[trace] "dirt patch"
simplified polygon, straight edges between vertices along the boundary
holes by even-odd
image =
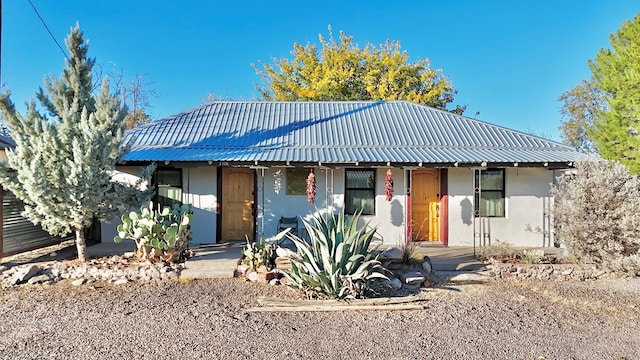
[[[322,313],[248,313],[248,309],[258,306],[257,297],[272,296],[291,299],[300,298],[300,294],[285,287],[246,282],[238,279],[216,279],[185,282],[165,281],[116,285],[95,283],[90,286],[75,287],[66,282],[40,286],[27,285],[4,290],[0,295],[0,332],[0,351],[4,358],[57,358],[61,359],[130,358],[153,359],[186,358],[242,359],[249,358],[310,358],[341,359],[346,355],[356,358],[391,359],[424,358],[508,358],[533,359],[538,357],[587,359],[596,358],[640,358],[640,313],[639,280],[576,281],[556,282],[506,280],[491,280],[480,283],[442,283],[418,293],[427,309],[418,311],[353,311]]]

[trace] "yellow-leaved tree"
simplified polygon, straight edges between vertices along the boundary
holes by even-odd
[[[302,45],[296,42],[292,51],[293,59],[273,59],[273,65],[261,62],[254,66],[263,83],[255,86],[264,100],[293,101],[405,100],[442,109],[452,102],[457,92],[450,81],[443,75],[441,69],[430,69],[429,58],[410,63],[408,52],[402,51],[399,41],[388,41],[384,44],[377,46],[367,42],[363,49],[354,43],[353,37],[340,30],[339,41],[334,38],[329,27],[329,39],[319,35],[320,48],[314,44]],[[464,111],[464,107],[456,106],[452,111],[460,114]]]

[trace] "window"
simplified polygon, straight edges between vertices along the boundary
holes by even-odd
[[[475,190],[474,203],[475,217],[505,217],[505,174],[504,169],[490,169],[486,170],[475,170],[474,186]]]
[[[363,215],[373,215],[375,207],[375,171],[370,169],[362,170],[353,170],[347,169],[345,172],[345,209],[347,214],[353,214],[360,210],[361,210]]]
[[[286,168],[286,195],[306,195],[306,180],[309,174],[310,169],[302,168]]]
[[[166,206],[170,207],[174,204],[182,205],[182,173],[180,169],[159,169],[154,172],[153,181],[152,181],[156,191],[153,199],[154,209],[160,210]]]

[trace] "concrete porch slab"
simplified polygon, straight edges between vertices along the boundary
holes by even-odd
[[[244,241],[237,241],[218,244],[198,244],[191,248],[194,252],[194,256],[185,262],[186,268],[182,270],[181,277],[187,279],[214,278],[227,278],[232,277],[238,261],[241,257],[242,246],[246,245]],[[430,256],[434,271],[439,272],[464,271],[481,271],[487,266],[476,259],[473,253],[473,247],[446,247],[424,246],[419,244],[416,250],[419,254]],[[125,240],[118,244],[111,242],[100,243],[89,247],[88,250],[91,257],[111,256],[135,250],[135,243],[130,240]]]

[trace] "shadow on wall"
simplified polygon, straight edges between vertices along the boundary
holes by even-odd
[[[390,217],[391,224],[397,227],[399,227],[403,225],[404,221],[404,208],[400,202],[396,199],[394,199],[391,203]]]
[[[460,202],[461,212],[461,217],[463,224],[467,225],[471,225],[472,223],[473,209],[471,202],[467,197]]]

